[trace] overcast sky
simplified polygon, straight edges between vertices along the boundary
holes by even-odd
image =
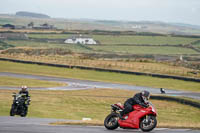
[[[18,11],[26,11],[46,14],[52,17],[67,18],[83,18],[96,19],[117,20],[124,20],[139,21],[143,20],[156,21],[172,22],[193,24],[200,25],[200,0],[1,0],[0,9],[0,13],[14,13]]]

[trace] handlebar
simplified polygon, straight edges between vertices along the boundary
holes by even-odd
[[[21,95],[22,96],[26,96],[26,94],[19,94],[13,93],[12,96]]]

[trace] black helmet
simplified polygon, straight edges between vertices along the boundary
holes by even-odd
[[[145,101],[149,100],[150,96],[150,92],[149,91],[145,91],[145,90],[141,92],[143,100]]]

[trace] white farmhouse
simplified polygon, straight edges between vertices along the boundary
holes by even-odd
[[[74,36],[70,37],[65,40],[65,43],[72,44],[97,44],[97,43],[93,38],[85,36],[80,35],[78,36]]]

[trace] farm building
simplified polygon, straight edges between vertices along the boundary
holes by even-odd
[[[11,29],[15,29],[15,25],[10,24],[6,24],[1,26],[3,27],[1,28]]]
[[[48,29],[46,30],[51,29],[55,29],[57,28],[53,26],[55,25],[50,25],[47,23],[45,23],[39,26],[32,26],[33,29]]]
[[[97,42],[91,37],[79,35],[80,36],[74,36],[70,37],[65,40],[65,43],[72,44],[97,44]]]
[[[6,24],[1,26],[3,27],[1,28],[8,29],[26,29],[26,26],[18,25]]]

